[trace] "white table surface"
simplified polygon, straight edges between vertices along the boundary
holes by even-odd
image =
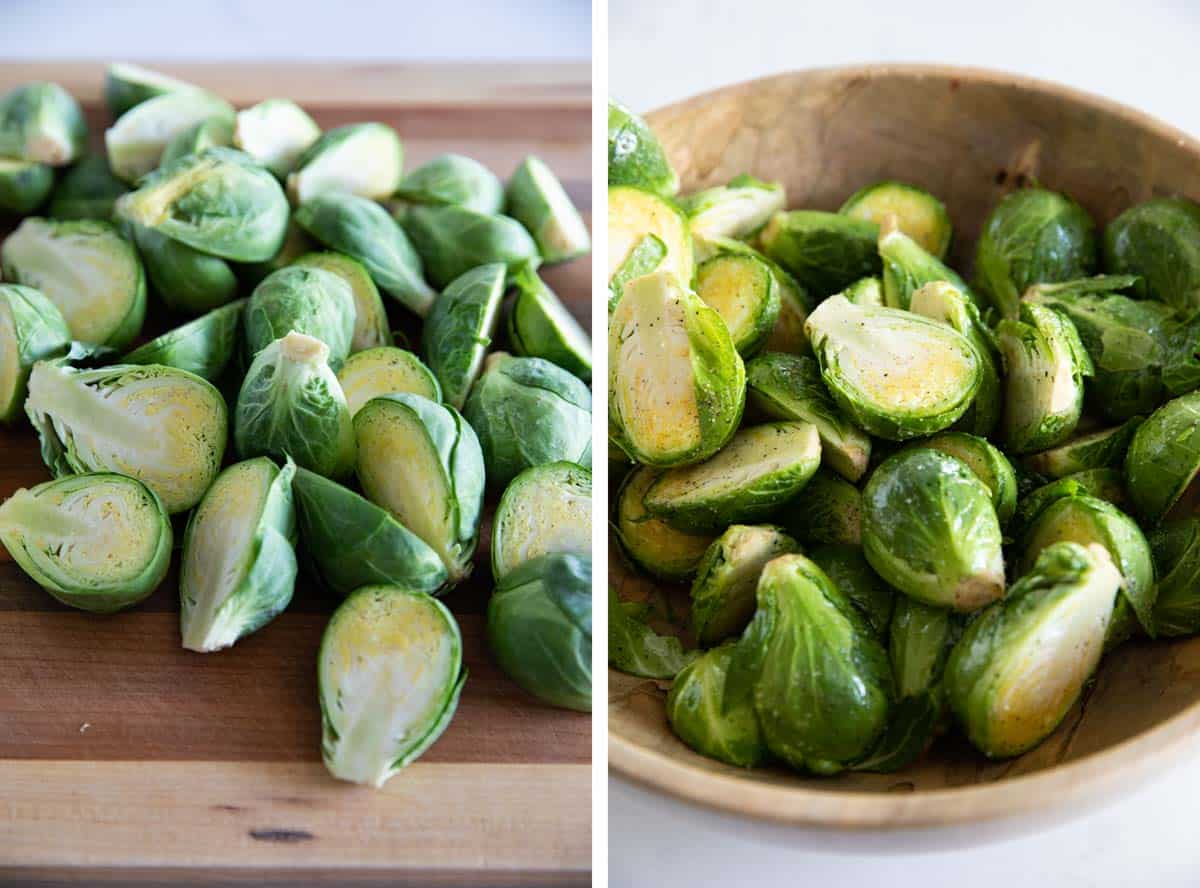
[[[642,112],[721,85],[791,69],[870,62],[903,61],[963,64],[1014,71],[1075,86],[1134,106],[1200,136],[1200,104],[1194,92],[1200,77],[1200,3],[1195,0],[1120,2],[1105,0],[1007,0],[998,4],[920,0],[887,3],[879,0],[721,0],[609,0],[609,93]],[[833,840],[816,833],[782,828],[720,815],[649,792],[617,778],[610,779],[609,869],[611,886],[830,886],[1021,888],[1096,886],[1200,886],[1200,756],[1119,797],[1105,807],[1026,836],[954,851],[883,852],[869,834]]]

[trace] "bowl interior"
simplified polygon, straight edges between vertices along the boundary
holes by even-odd
[[[956,227],[950,263],[969,274],[974,243],[984,217],[1003,194],[1032,180],[1070,194],[1102,225],[1130,204],[1176,192],[1200,199],[1200,143],[1129,109],[1074,91],[1006,75],[960,69],[884,66],[793,73],[727,88],[652,113],[648,118],[680,175],[684,192],[722,183],[743,172],[786,184],[789,206],[835,210],[855,190],[874,181],[900,178],[928,189],[945,201]],[[822,825],[855,826],[932,824],[1001,816],[1099,793],[1183,753],[1200,720],[1200,639],[1126,644],[1104,659],[1095,681],[1056,732],[1035,750],[1015,759],[990,763],[955,732],[940,739],[920,761],[899,774],[847,774],[833,778],[809,777],[780,769],[743,771],[694,754],[669,732],[664,713],[666,684],[610,672],[610,754],[615,771],[698,802],[779,820]],[[609,556],[612,581],[623,597],[644,598],[650,583],[629,571],[614,552]]]

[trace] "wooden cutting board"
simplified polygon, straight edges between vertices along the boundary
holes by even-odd
[[[301,580],[290,608],[273,623],[224,652],[201,655],[180,648],[175,572],[148,601],[121,614],[102,618],[60,606],[4,556],[0,563],[0,882],[47,884],[84,881],[145,884],[215,880],[264,884],[568,884],[588,881],[591,856],[590,716],[542,706],[505,678],[486,652],[483,614],[491,587],[485,528],[476,574],[445,598],[460,621],[469,676],[455,720],[424,757],[378,791],[330,779],[319,759],[320,725],[315,676],[318,641],[336,601]],[[447,150],[474,156],[505,178],[527,153],[537,153],[559,174],[578,207],[590,209],[590,73],[587,65],[323,65],[151,66],[213,89],[241,107],[270,96],[288,96],[303,104],[323,127],[374,119],[393,125],[404,139],[407,169]],[[95,143],[109,121],[101,100],[103,68],[100,64],[0,64],[0,91],[35,78],[60,82],[85,105]],[[0,432],[0,496],[47,479],[30,427]],[[590,263],[583,259],[545,270],[545,278],[582,322],[590,326]],[[156,334],[171,323],[160,316],[147,331]]]

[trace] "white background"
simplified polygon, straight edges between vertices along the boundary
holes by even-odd
[[[1200,0],[1052,0],[982,3],[969,0],[783,0],[609,0],[609,68],[610,93],[641,112],[721,85],[791,69],[881,61],[939,62],[1005,69],[1060,82],[1123,101],[1200,137]],[[1102,809],[1024,837],[953,851],[882,852],[869,835],[838,839],[726,817],[661,797],[614,778],[610,783],[610,883],[614,886],[790,886],[920,888],[1026,888],[1092,886],[1200,886],[1200,760],[1192,760]]]

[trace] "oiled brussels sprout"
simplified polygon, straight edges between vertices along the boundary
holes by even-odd
[[[731,706],[725,704],[726,679],[736,645],[732,641],[706,652],[679,672],[667,697],[666,714],[671,728],[684,743],[700,754],[740,767],[751,767],[765,763],[769,756],[751,699],[744,699]]]
[[[1190,315],[1200,308],[1200,205],[1184,196],[1151,199],[1128,209],[1109,223],[1104,232],[1103,254],[1105,270],[1110,273],[1136,275],[1138,279],[1131,288],[1135,296],[1165,303],[1183,315]]]
[[[861,613],[876,636],[882,640],[886,639],[894,608],[902,601],[911,601],[905,596],[899,595],[879,577],[867,562],[859,545],[834,542],[819,546],[807,553],[811,560],[818,566]]]
[[[32,82],[15,87],[0,97],[0,157],[33,162],[57,167],[71,164],[85,153],[87,139],[87,126],[80,106],[68,92],[56,84],[45,82]]]
[[[592,359],[590,337],[575,318],[565,307],[555,294],[542,280],[535,269],[527,267],[517,273],[514,281],[517,292],[509,312],[507,327],[510,344],[517,355],[546,359],[586,381],[591,379]]]
[[[505,284],[505,266],[501,263],[492,263],[469,270],[453,281],[438,298],[430,311],[422,330],[422,353],[428,365],[439,381],[445,402],[458,409],[462,409],[469,391],[479,375],[496,327]]]
[[[350,352],[355,322],[355,303],[350,285],[337,274],[314,267],[289,266],[272,273],[257,286],[247,301],[243,318],[244,345],[247,359],[251,359],[272,343],[292,332],[301,333],[321,341],[327,347],[329,363],[335,370],[340,367]]]
[[[40,361],[30,374],[26,411],[40,438],[43,461],[55,476],[81,472],[115,472],[141,480],[159,496],[170,514],[186,511],[198,502],[217,475],[225,449],[227,430],[227,412],[224,398],[212,384],[192,373],[165,366],[117,365],[88,370],[75,369],[57,362]]]
[[[393,586],[378,585],[360,588],[336,610],[325,630],[318,655],[318,692],[322,715],[322,754],[327,770],[338,779],[379,787],[422,755],[443,733],[454,716],[467,674],[462,661],[462,640],[458,624],[448,609],[436,599],[424,593]]]
[[[863,492],[863,549],[868,562],[890,585],[927,604],[967,612],[984,606],[1004,595],[1004,567],[1001,549],[1002,537],[990,490],[961,460],[930,448],[906,449],[890,457],[873,472]]]
[[[910,184],[894,181],[884,181],[869,185],[856,192],[842,205],[839,212],[848,216],[882,225],[892,218],[900,231],[936,259],[943,260],[949,248],[953,230],[949,215],[943,203],[930,193]]]
[[[34,162],[0,157],[0,211],[20,215],[26,215],[33,212],[44,202],[54,186],[54,172],[52,167]]]
[[[609,282],[608,310],[611,313],[618,303],[626,285],[632,280],[652,272],[661,265],[667,254],[667,248],[663,240],[656,235],[647,233],[641,236],[611,275]]]
[[[1194,634],[1200,630],[1200,519],[1189,518],[1162,525],[1150,534],[1149,540],[1158,579],[1153,613],[1154,635],[1170,637]]]
[[[959,419],[970,406],[980,385],[980,361],[972,344],[949,326],[899,309],[855,305],[839,294],[826,299],[809,317],[806,326],[824,381],[838,406],[859,426],[870,433],[891,440],[902,440],[943,430]]]
[[[390,346],[384,346],[354,353],[346,361],[337,375],[352,415],[356,414],[371,399],[387,394],[406,392],[417,394],[436,402],[441,402],[441,389],[435,376],[412,352]]]
[[[680,582],[687,581],[696,574],[700,562],[713,539],[712,534],[697,534],[680,531],[651,515],[645,508],[644,499],[647,490],[660,476],[662,472],[642,465],[629,473],[622,483],[616,499],[615,532],[624,553],[633,564],[647,573],[666,580]]]
[[[840,543],[857,545],[861,543],[862,494],[854,485],[823,468],[815,474],[805,487],[802,496],[785,505],[775,518],[802,542],[815,544]]]
[[[288,197],[299,207],[318,195],[340,192],[375,200],[385,200],[393,194],[400,183],[403,163],[403,145],[392,128],[378,122],[369,122],[345,125],[326,131],[297,158],[286,181]]]
[[[1109,467],[1119,468],[1123,465],[1126,453],[1136,431],[1143,421],[1143,417],[1137,416],[1120,425],[1080,436],[1048,450],[1028,456],[1024,462],[1030,470],[1048,479],[1057,479],[1083,471]]]
[[[1122,508],[1126,507],[1128,499],[1121,470],[1111,467],[1081,471],[1040,486],[1023,495],[1008,529],[1014,538],[1020,538],[1026,528],[1052,503],[1061,498],[1075,496],[1088,496],[1104,500]]]
[[[707,189],[687,196],[680,201],[682,208],[688,215],[693,235],[709,238],[721,237],[736,238],[750,237],[765,225],[778,212],[784,209],[786,198],[783,184],[761,181],[749,175],[738,175],[726,185]]]
[[[927,447],[955,457],[964,463],[988,489],[999,521],[1004,526],[1015,512],[1017,501],[1017,477],[1013,466],[1000,450],[982,437],[961,432],[945,432],[915,443],[913,447]]]
[[[442,154],[405,174],[395,192],[395,197],[413,204],[448,205],[463,206],[481,213],[492,215],[502,212],[505,200],[504,187],[497,176],[485,166],[472,158],[456,154]]]
[[[1068,541],[1045,548],[1032,570],[1013,585],[1003,601],[997,602],[969,625],[951,653],[944,677],[949,701],[972,743],[990,758],[1016,756],[1040,742],[1056,728],[1076,700],[1098,664],[1121,577],[1102,546],[1084,547]]]
[[[128,191],[128,187],[113,175],[103,154],[89,154],[64,173],[53,189],[46,213],[52,219],[95,219],[105,221],[111,219],[116,200]]]
[[[730,332],[735,347],[744,358],[756,353],[771,334],[777,324],[780,308],[779,290],[770,268],[762,261],[750,255],[723,254],[707,260],[697,268],[695,289],[698,296],[718,313]]]
[[[108,161],[114,175],[129,184],[134,184],[142,177],[159,167],[165,150],[175,137],[212,118],[217,118],[232,126],[235,113],[233,108],[221,98],[202,90],[193,89],[166,93],[147,99],[123,113],[105,133],[105,143]]]
[[[145,265],[147,275],[156,294],[169,309],[178,313],[194,314],[211,310],[224,305],[234,298],[238,290],[238,279],[229,263],[224,259],[202,252],[153,230],[124,220],[122,227],[135,245]]]
[[[0,507],[0,542],[23,570],[56,599],[70,606],[97,613],[111,613],[134,605],[149,596],[162,581],[168,569],[172,545],[172,527],[160,497],[141,482],[119,474],[97,473],[72,475],[14,492]]]
[[[1151,414],[1136,430],[1126,453],[1124,468],[1128,492],[1136,513],[1149,525],[1157,525],[1181,496],[1200,469],[1200,392],[1193,392],[1170,401]]]
[[[885,225],[881,231],[878,246],[879,254],[882,264],[882,286],[885,305],[893,308],[910,309],[914,293],[926,285],[942,282],[954,287],[970,304],[975,305],[975,297],[962,279],[939,259],[926,251],[914,240],[901,230]]]
[[[114,63],[107,68],[104,85],[104,95],[106,103],[113,117],[117,118],[136,105],[155,97],[169,93],[199,90],[194,85],[130,63]]]
[[[321,135],[321,129],[302,108],[290,99],[267,99],[237,113],[231,143],[282,180],[291,172],[299,158]]]
[[[233,143],[234,120],[223,114],[218,116],[208,118],[178,133],[168,141],[162,151],[158,166],[167,166],[188,155],[198,153],[213,147],[231,147]]]
[[[523,563],[552,552],[572,552],[586,556],[591,550],[591,474],[589,470],[574,463],[560,461],[532,467],[519,474],[505,490],[494,515],[491,546],[492,575],[498,580]]]
[[[639,462],[664,467],[700,462],[721,449],[735,433],[742,415],[745,397],[745,369],[721,318],[670,272],[655,272],[630,282],[609,323],[609,409],[610,437],[627,453]]]
[[[950,650],[961,635],[963,619],[949,610],[933,607],[902,595],[897,597],[888,633],[888,651],[899,697],[913,697],[930,691],[939,692]]]
[[[877,244],[880,229],[875,223],[838,214],[811,210],[778,212],[767,224],[759,236],[763,252],[792,274],[806,291],[819,299],[841,291],[863,277],[880,275],[881,267]]]
[[[391,337],[388,318],[377,287],[362,263],[348,256],[334,252],[307,253],[294,261],[293,266],[319,269],[335,274],[349,285],[354,302],[355,318],[349,352],[355,353],[363,350],[390,345]]]
[[[59,310],[40,291],[16,284],[0,284],[0,421],[9,425],[21,417],[30,373],[36,362],[65,354],[70,344],[70,332]]]
[[[533,237],[542,260],[547,263],[556,263],[586,255],[590,250],[591,244],[587,226],[559,180],[542,160],[530,155],[519,166],[509,181],[507,188],[506,213],[524,226]]]
[[[608,185],[632,185],[668,196],[678,192],[679,181],[657,138],[642,118],[618,102],[608,99]]]
[[[459,206],[417,206],[407,208],[398,220],[420,257],[430,282],[436,287],[444,288],[468,271],[494,263],[503,263],[510,278],[526,265],[537,265],[540,260],[537,246],[527,230],[517,221],[507,216],[487,215]]]
[[[674,273],[684,284],[690,284],[694,274],[695,262],[690,228],[686,216],[673,201],[653,192],[630,185],[610,186],[608,193],[608,275],[611,282],[634,257],[635,250],[643,250],[646,236],[654,236],[666,249],[665,255],[642,273],[654,270]],[[636,275],[625,273],[626,280],[632,280]],[[623,290],[615,295],[619,303]]]
[[[154,363],[188,371],[213,383],[219,379],[236,352],[245,300],[239,300],[171,330],[147,342],[130,352],[122,359],[124,363],[145,365]]]

